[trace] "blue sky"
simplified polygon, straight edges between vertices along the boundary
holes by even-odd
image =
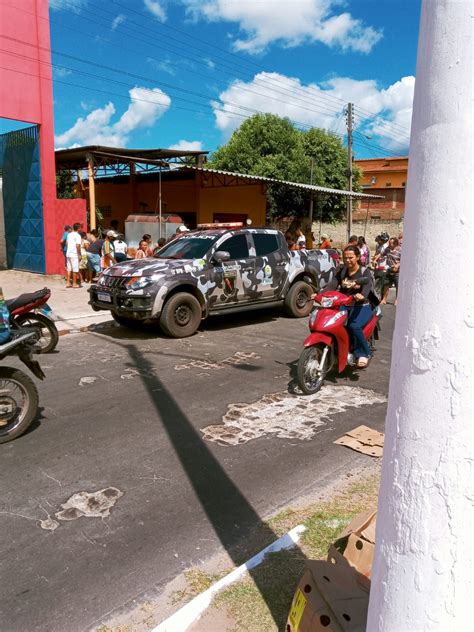
[[[354,150],[358,158],[407,153],[413,95],[420,0],[111,0],[49,0],[53,65],[56,147],[96,144],[136,147],[177,147],[213,150],[226,141],[243,120],[256,111],[285,115],[302,128],[317,126],[345,135],[344,104],[351,100],[355,106]]]

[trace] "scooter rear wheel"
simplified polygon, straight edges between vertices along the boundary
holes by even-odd
[[[309,395],[317,393],[323,385],[325,378],[330,369],[330,350],[327,344],[319,343],[318,344],[305,348],[300,356],[297,369],[297,383],[304,395]],[[325,357],[324,363],[322,367],[320,366],[326,347],[328,350]]]
[[[24,327],[38,328],[40,331],[40,338],[38,342],[34,347],[34,351],[41,354],[48,353],[54,350],[58,344],[59,338],[58,331],[54,322],[41,314],[31,313],[27,313],[15,317],[15,322],[17,326]]]
[[[34,383],[23,371],[7,367],[0,367],[0,444],[5,443],[14,439],[21,435],[27,430],[37,413],[39,402],[38,392]]]

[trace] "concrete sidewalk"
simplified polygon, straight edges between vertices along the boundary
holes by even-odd
[[[51,297],[48,303],[53,311],[57,327],[60,335],[85,331],[93,325],[112,320],[110,312],[106,311],[94,312],[88,303],[89,298],[88,289],[91,284],[86,284],[81,288],[67,290],[64,278],[59,275],[45,275],[13,270],[0,271],[0,285],[6,299],[13,298],[20,294],[31,292],[47,287],[51,290]]]

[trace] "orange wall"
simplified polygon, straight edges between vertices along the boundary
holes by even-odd
[[[390,188],[401,188],[406,186],[408,167],[408,157],[393,159],[379,159],[355,161],[355,163],[362,171],[361,184],[366,188],[370,187],[375,189]],[[372,177],[376,177],[376,182],[372,183]]]
[[[254,226],[265,226],[266,197],[263,193],[261,184],[250,185],[204,188],[200,189],[200,214],[199,221],[203,223],[212,222],[214,213],[225,214],[223,213],[247,214],[252,221]]]
[[[197,212],[197,223],[213,222],[213,213],[226,213],[247,214],[255,226],[265,226],[266,198],[260,184],[222,187],[201,187],[193,180],[162,182],[162,209],[164,213]],[[137,182],[134,194],[132,185],[126,182],[115,184],[111,182],[101,183],[99,178],[96,182],[96,203],[98,207],[110,206],[112,210],[111,217],[105,218],[104,224],[108,225],[111,219],[118,219],[121,225],[129,214],[133,212],[141,212],[137,203],[145,201],[148,205],[148,211],[158,210],[158,197],[159,187],[158,182]]]

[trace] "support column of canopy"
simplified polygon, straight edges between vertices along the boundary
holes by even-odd
[[[87,154],[88,173],[89,187],[89,226],[91,230],[96,228],[96,210],[95,187],[94,162],[92,154]]]

